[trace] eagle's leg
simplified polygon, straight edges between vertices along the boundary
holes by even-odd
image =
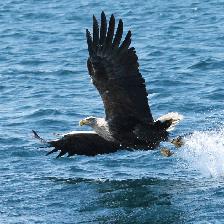
[[[184,145],[184,142],[183,137],[179,136],[178,137],[171,140],[170,142],[177,148],[179,148]]]
[[[168,157],[172,156],[174,153],[175,152],[170,151],[168,148],[164,147],[163,148],[162,147],[160,151],[163,156]]]

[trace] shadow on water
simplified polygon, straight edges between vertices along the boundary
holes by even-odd
[[[173,180],[163,180],[155,178],[141,179],[113,180],[88,179],[80,178],[64,178],[48,177],[47,179],[56,183],[63,184],[63,190],[67,189],[68,185],[73,186],[73,201],[77,197],[82,196],[82,200],[79,205],[78,214],[87,215],[88,219],[84,222],[109,223],[178,223],[182,222],[183,212],[172,202],[174,193],[173,189],[175,186],[180,184],[179,181]],[[81,193],[82,195],[77,196],[74,189],[79,189],[81,188],[86,191]],[[83,223],[80,219],[78,223]]]

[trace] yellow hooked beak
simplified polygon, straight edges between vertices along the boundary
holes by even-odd
[[[89,121],[85,119],[84,119],[80,121],[79,124],[81,126],[85,125],[89,123]]]

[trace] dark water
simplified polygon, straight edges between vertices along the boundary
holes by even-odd
[[[223,205],[224,201],[224,133],[223,129],[224,67],[224,1],[123,1],[116,3],[110,0],[104,1],[38,0],[3,0],[0,4],[0,157],[0,223],[224,223]],[[133,44],[136,48],[140,60],[141,72],[145,78],[150,96],[150,105],[155,118],[167,112],[177,111],[186,117],[173,133],[173,136],[194,132],[186,141],[186,145],[183,149],[175,150],[175,156],[168,158],[162,157],[158,151],[117,152],[113,154],[90,157],[81,156],[57,159],[53,156],[45,158],[46,149],[40,147],[32,137],[31,130],[39,130],[44,138],[54,138],[51,133],[60,133],[82,129],[77,125],[80,119],[90,115],[103,116],[103,106],[98,94],[90,82],[86,69],[87,49],[85,38],[85,29],[92,27],[91,20],[93,12],[99,18],[101,10],[105,10],[106,14],[114,13],[117,18],[123,18],[126,30],[131,29],[133,33]]]

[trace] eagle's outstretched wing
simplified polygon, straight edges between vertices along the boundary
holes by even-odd
[[[147,93],[144,80],[139,71],[138,57],[137,56],[134,47],[129,47],[131,43],[131,31],[128,32],[123,42],[121,42],[123,31],[123,23],[120,19],[118,25],[115,36],[114,34],[115,30],[115,19],[113,15],[110,18],[108,30],[107,27],[106,15],[102,11],[101,18],[101,24],[100,29],[96,19],[93,15],[93,32],[92,37],[88,30],[86,30],[86,34],[88,46],[89,56],[87,63],[88,70],[94,84],[98,90],[104,103],[106,118],[109,124],[115,125],[116,130],[127,129],[133,125],[129,122],[137,122],[145,124],[153,123],[153,118],[148,104]]]
[[[53,149],[49,152],[46,154],[48,155],[55,152],[60,152],[57,156],[57,158],[65,155],[66,153],[68,156],[79,155],[94,156],[98,154],[103,154],[112,153],[121,149],[121,145],[111,142],[107,141],[95,133],[90,131],[91,132],[80,132],[78,131],[72,132],[65,134],[60,138],[55,140],[47,141],[43,139],[38,135],[36,131],[33,130],[34,137],[43,143],[48,147],[53,147]]]

